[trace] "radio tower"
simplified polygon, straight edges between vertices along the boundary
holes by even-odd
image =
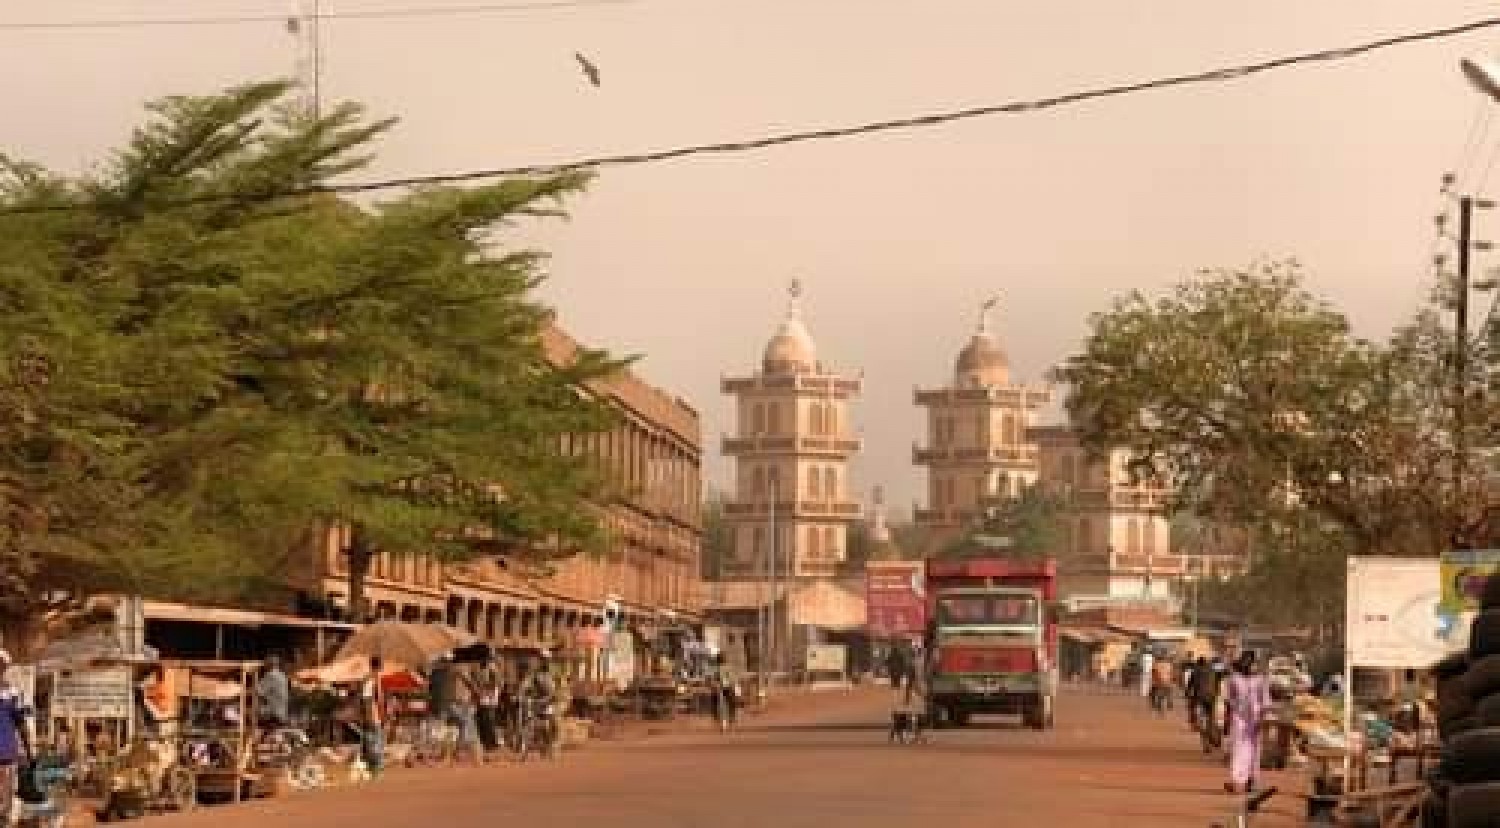
[[[295,75],[301,91],[302,103],[307,114],[314,118],[321,117],[321,65],[320,10],[321,0],[297,0],[296,13],[287,19],[288,32],[296,39],[296,68]]]

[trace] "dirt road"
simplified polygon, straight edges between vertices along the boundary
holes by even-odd
[[[938,732],[925,745],[897,747],[885,743],[886,693],[874,689],[824,694],[750,721],[742,731],[728,736],[699,732],[614,743],[596,743],[553,764],[399,772],[371,785],[161,818],[152,825],[197,828],[360,826],[364,828],[475,828],[499,825],[682,828],[756,826],[783,828],[889,828],[986,826],[1206,828],[1233,805],[1221,790],[1223,769],[1202,757],[1179,715],[1160,720],[1149,715],[1141,698],[1074,690],[1060,704],[1057,731],[1037,734],[1004,720],[982,720],[966,730]],[[1267,828],[1291,825],[1299,803],[1287,798],[1256,825]]]

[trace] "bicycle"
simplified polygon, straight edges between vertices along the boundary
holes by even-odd
[[[535,699],[523,699],[519,706],[515,731],[515,743],[514,748],[518,761],[525,762],[532,752],[537,752],[545,758],[555,758],[559,749],[558,728],[555,716],[555,707],[550,703]]]
[[[1250,828],[1252,818],[1268,800],[1275,796],[1278,791],[1277,787],[1271,787],[1261,791],[1254,791],[1246,795],[1241,802],[1240,806],[1229,818],[1229,822],[1216,822],[1211,824],[1211,828]]]

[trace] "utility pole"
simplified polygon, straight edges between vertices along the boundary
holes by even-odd
[[[779,475],[772,475],[770,482],[770,508],[768,513],[769,533],[770,568],[772,591],[768,634],[771,640],[771,661],[779,666],[780,662],[779,654],[782,645],[777,603],[780,598],[780,569],[779,562],[780,556],[777,514],[779,495]]]
[[[1455,353],[1454,444],[1453,487],[1456,512],[1462,524],[1468,460],[1467,409],[1469,341],[1468,323],[1472,237],[1472,215],[1475,204],[1473,197],[1465,196],[1460,199],[1457,292],[1455,310]]]
[[[287,19],[288,30],[297,40],[298,51],[296,76],[302,91],[304,107],[307,113],[314,118],[321,117],[321,38],[320,34],[321,12],[321,0],[299,0],[297,14]]]

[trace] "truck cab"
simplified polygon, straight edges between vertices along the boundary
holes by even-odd
[[[1004,561],[943,562],[943,568],[929,568],[930,621],[927,633],[927,691],[929,714],[936,725],[965,725],[973,714],[1017,714],[1033,729],[1047,729],[1053,725],[1057,677],[1055,658],[1055,628],[1051,604],[1052,567],[1048,564],[1027,567]]]

